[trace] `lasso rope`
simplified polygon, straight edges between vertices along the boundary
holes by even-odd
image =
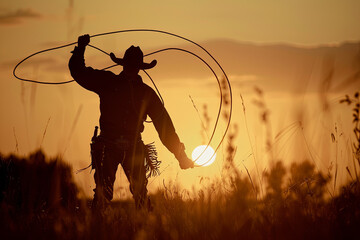
[[[127,30],[123,30],[108,32],[97,34],[90,36],[90,38],[121,33],[132,32],[152,32],[159,33],[172,36],[186,41],[191,43],[195,45],[205,52],[215,62],[222,72],[226,80],[229,89],[230,103],[229,115],[227,125],[223,135],[213,154],[208,161],[198,166],[202,166],[209,162],[216,153],[224,140],[228,130],[229,130],[232,114],[232,91],[230,82],[224,70],[217,60],[203,47],[199,44],[189,39],[179,35],[165,31],[152,29],[129,29]],[[222,100],[223,96],[221,86],[218,78],[215,72],[208,63],[196,54],[190,51],[184,49],[178,48],[166,48],[151,53],[144,56],[147,56],[168,50],[177,50],[186,52],[196,57],[206,64],[215,76],[218,83],[220,94],[220,104],[215,124],[210,138],[206,147],[200,155],[194,161],[198,160],[210,145],[215,133],[217,127],[221,112],[222,104]],[[16,75],[16,69],[24,62],[30,58],[34,56],[42,53],[59,49],[74,45],[78,42],[73,42],[68,44],[46,49],[33,53],[22,60],[14,67],[13,72],[14,77],[22,81],[34,83],[38,84],[57,85],[70,83],[74,81],[74,80],[65,81],[61,82],[43,82],[30,79],[21,78]],[[162,101],[162,97],[150,75],[144,71],[150,79],[154,85]],[[108,55],[108,53],[94,46],[88,45]],[[101,69],[103,70],[108,69],[118,65],[112,65],[112,66]]]

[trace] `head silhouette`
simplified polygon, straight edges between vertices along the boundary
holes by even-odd
[[[111,59],[116,63],[122,66],[125,73],[130,74],[138,74],[139,70],[142,69],[148,69],[153,68],[156,64],[157,62],[158,61],[154,60],[150,63],[144,63],[143,60],[143,53],[140,47],[131,46],[131,47],[127,49],[125,53],[123,58],[117,58],[112,52],[110,55]]]
[[[143,53],[140,48],[141,47],[137,47],[131,46],[131,47],[127,49],[125,53],[123,58],[124,62],[123,68],[125,73],[133,74],[137,74],[139,71],[143,62]]]

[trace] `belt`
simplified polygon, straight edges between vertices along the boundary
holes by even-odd
[[[112,139],[103,136],[100,134],[97,138],[96,136],[95,142],[99,142],[104,144],[109,147],[113,147],[119,149],[126,150],[134,146],[138,143],[142,143],[142,142],[141,138],[134,139],[130,139],[126,136],[120,136],[117,138],[110,138]]]

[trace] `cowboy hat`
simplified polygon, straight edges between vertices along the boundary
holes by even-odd
[[[117,58],[114,53],[110,53],[111,60],[118,64],[122,66],[129,66],[136,67],[143,70],[153,68],[157,63],[156,59],[155,61],[154,59],[151,63],[144,63],[143,60],[143,53],[140,48],[141,47],[137,47],[131,46],[131,47],[127,49],[125,53],[123,58]]]

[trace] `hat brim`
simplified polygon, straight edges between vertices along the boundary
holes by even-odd
[[[110,53],[110,57],[112,61],[119,65],[123,66],[126,65],[126,61],[122,58],[117,58],[114,53]],[[150,63],[146,63],[142,62],[139,67],[140,69],[144,70],[153,68],[158,63],[156,62],[158,61],[154,60]]]

